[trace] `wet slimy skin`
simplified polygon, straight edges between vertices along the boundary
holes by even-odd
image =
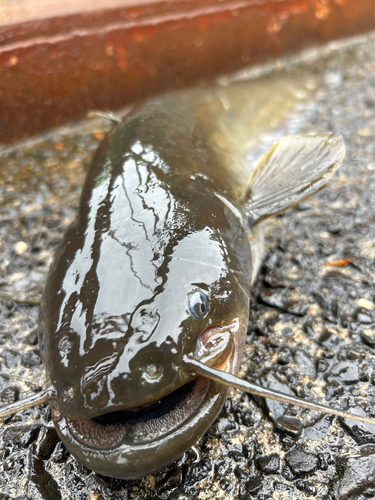
[[[105,475],[128,479],[146,475],[168,464],[196,442],[216,418],[226,399],[229,389],[203,375],[198,376],[185,362],[187,355],[219,370],[237,374],[244,346],[248,322],[250,288],[258,270],[262,249],[262,221],[307,197],[324,186],[343,158],[344,148],[340,137],[330,134],[288,137],[277,142],[256,168],[247,160],[247,152],[256,146],[262,133],[275,125],[294,105],[309,86],[307,82],[261,82],[173,93],[148,102],[136,108],[108,134],[100,146],[86,180],[77,217],[64,236],[50,270],[41,305],[40,322],[40,345],[48,377],[54,396],[50,402],[56,427],[67,448],[88,467]]]

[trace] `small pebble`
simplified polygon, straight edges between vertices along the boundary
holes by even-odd
[[[371,444],[375,444],[375,426],[366,422],[360,422],[356,420],[347,418],[341,419],[344,426],[359,445]],[[350,409],[351,413],[367,417],[369,416],[361,407],[357,406]]]
[[[14,251],[17,255],[21,255],[27,251],[28,245],[23,241],[19,241],[13,246]]]
[[[368,457],[359,457],[349,458],[345,470],[344,474],[339,484],[337,500],[346,500],[358,498],[360,494],[363,499],[365,494],[367,498],[373,498],[373,493],[375,485],[375,456],[370,456]]]
[[[351,362],[349,360],[345,361],[341,361],[336,364],[332,367],[331,374],[332,378],[336,379],[338,382],[345,383],[353,383],[359,381],[359,373],[358,362]]]
[[[300,421],[296,418],[288,416],[282,416],[275,420],[275,427],[277,432],[288,435],[294,438],[298,438],[302,432],[302,425]]]
[[[259,467],[264,474],[276,474],[279,472],[280,468],[280,458],[278,454],[276,453],[272,453],[271,455],[263,456],[259,456],[257,459],[257,463]]]
[[[374,307],[374,303],[371,301],[367,299],[362,298],[358,300],[357,303],[358,306],[368,310],[372,310]]]
[[[297,447],[288,452],[285,456],[287,463],[293,472],[296,476],[300,476],[309,473],[313,471],[317,468],[319,464],[319,460],[316,455],[305,451],[304,449]]]

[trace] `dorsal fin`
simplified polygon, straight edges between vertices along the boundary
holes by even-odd
[[[345,154],[344,142],[339,134],[312,134],[308,135],[287,136],[281,139],[262,157],[249,182],[248,187],[244,195],[243,201],[247,209],[254,217],[256,222],[277,214],[294,205],[323,188],[338,168]]]

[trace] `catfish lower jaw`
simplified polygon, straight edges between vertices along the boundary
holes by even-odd
[[[74,435],[69,428],[67,419],[58,411],[53,409],[53,418],[58,434],[69,452],[84,464],[88,468],[101,474],[121,479],[134,479],[145,476],[167,465],[180,456],[200,438],[218,416],[228,395],[229,390],[214,382],[209,381],[209,386],[201,404],[182,424],[177,424],[152,440],[141,440],[137,443],[126,443],[126,437],[122,438],[119,445],[114,444],[112,448],[105,448],[86,444]],[[108,429],[106,435],[100,434],[106,439],[112,439],[112,444],[116,442],[117,433],[111,434],[114,429]],[[93,426],[92,437],[98,432]],[[82,430],[76,429],[76,433]],[[114,423],[108,425],[118,425]]]
[[[149,442],[162,437],[167,433],[172,432],[194,413],[196,412],[204,401],[211,385],[211,381],[204,377],[199,377],[184,385],[167,396],[149,403],[133,408],[129,408],[101,415],[92,419],[73,419],[65,417],[66,424],[71,434],[84,445],[99,449],[109,449],[124,443],[131,445]]]
[[[157,401],[143,409],[140,407],[111,413],[92,419],[68,419],[52,406],[54,422],[59,435],[69,451],[89,468],[102,474],[123,479],[133,479],[147,475],[170,463],[181,455],[201,437],[218,415],[228,394],[228,390],[204,377],[199,377],[161,400],[165,404],[169,404],[171,408],[158,411],[157,407],[161,405]]]

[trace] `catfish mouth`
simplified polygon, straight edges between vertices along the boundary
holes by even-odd
[[[113,449],[123,444],[133,446],[141,445],[158,440],[175,431],[198,412],[206,400],[213,384],[208,378],[200,376],[162,398],[143,405],[103,414],[92,419],[72,419],[65,417],[58,411],[53,411],[55,423],[66,437],[67,432],[80,443],[89,447],[103,451]]]

